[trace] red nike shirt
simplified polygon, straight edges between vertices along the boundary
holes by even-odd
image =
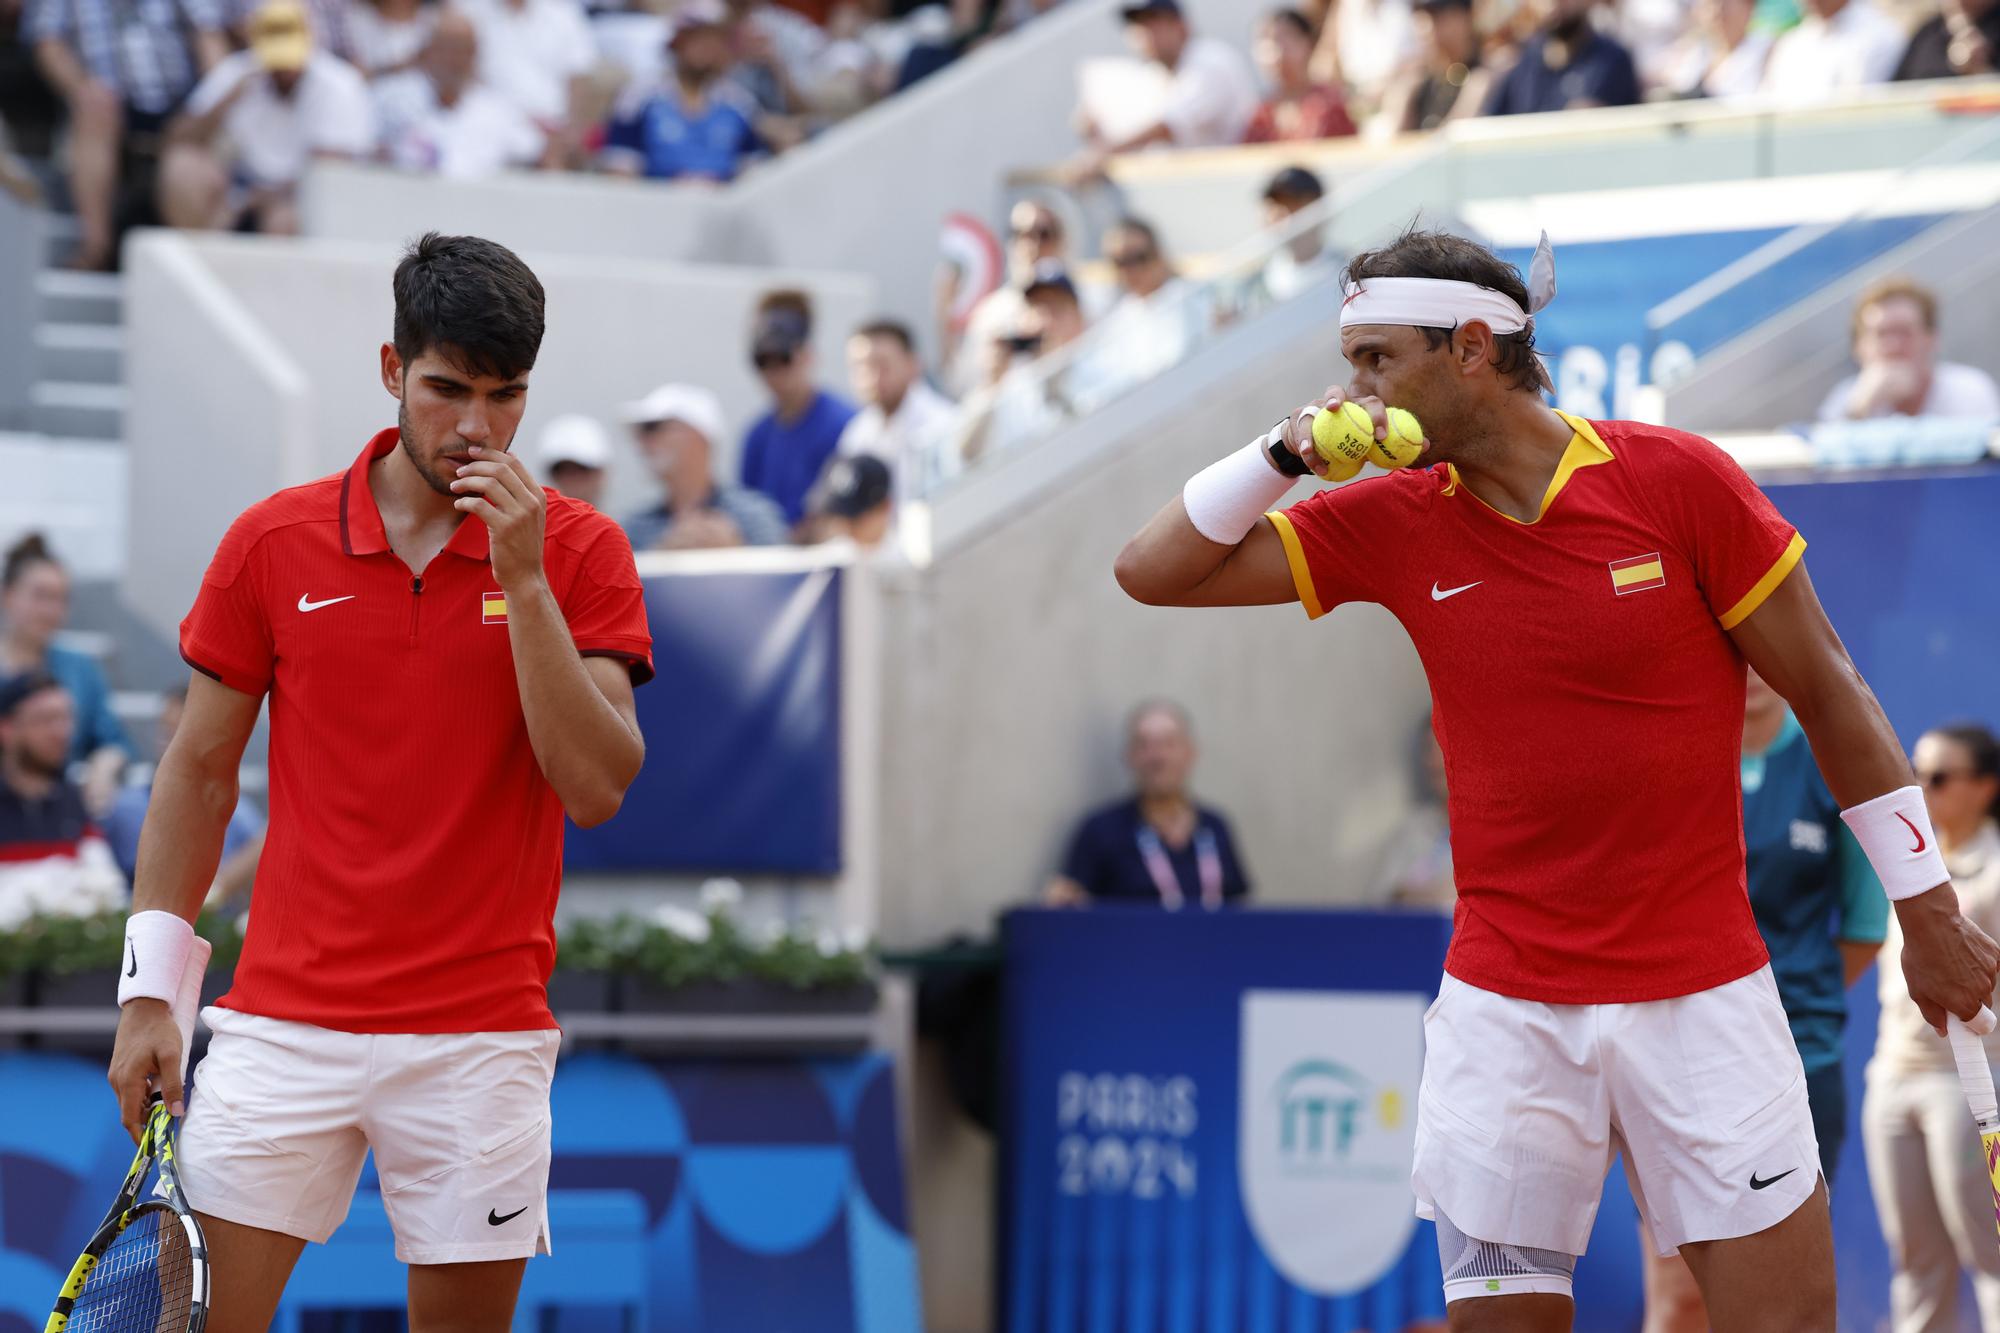
[[[181,653],[193,667],[241,693],[270,696],[270,818],[244,950],[223,1007],[350,1032],[438,1033],[552,1028],[545,987],[556,954],[553,915],[561,878],[563,811],[531,748],[514,674],[505,597],[490,568],[486,526],[468,517],[419,578],[391,551],[368,481],[369,464],[399,446],[395,429],[377,435],[347,472],[283,491],[245,511],[223,539],[181,630]],[[580,653],[624,660],[638,684],[652,676],[651,643],[632,552],[622,529],[589,506],[546,490],[545,574]]]
[[[1805,543],[1733,461],[1708,440],[1663,428],[1568,418],[1576,433],[1532,524],[1500,515],[1462,486],[1450,465],[1398,473],[1315,494],[1271,518],[1286,547],[1299,597],[1312,617],[1350,600],[1384,604],[1409,631],[1427,672],[1445,765],[1458,906],[1446,970],[1463,981],[1506,995],[1552,1003],[1630,1003],[1678,996],[1735,980],[1767,961],[1745,889],[1739,777],[1746,666],[1726,631],[1751,614],[1799,561]]]

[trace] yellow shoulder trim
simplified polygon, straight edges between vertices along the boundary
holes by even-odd
[[[1266,515],[1278,534],[1284,548],[1298,598],[1310,618],[1317,619],[1326,612],[1318,598],[1300,540],[1287,514],[1274,510]]]
[[[1802,534],[1795,533],[1787,548],[1750,590],[1718,620],[1722,629],[1731,630],[1744,621],[1762,605],[1798,563],[1807,547]]]

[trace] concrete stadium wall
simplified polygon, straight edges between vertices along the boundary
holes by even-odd
[[[40,322],[40,297],[36,282],[48,248],[48,215],[43,209],[25,204],[0,190],[0,429],[27,427],[37,363],[36,330]]]
[[[131,252],[130,371],[134,516],[126,585],[128,602],[162,632],[171,634],[218,539],[233,515],[273,490],[343,469],[370,434],[395,422],[394,403],[379,384],[378,353],[391,322],[390,277],[398,252],[394,245],[153,234],[141,237]],[[798,285],[812,292],[823,313],[815,347],[835,383],[844,383],[841,332],[872,310],[875,292],[864,279],[787,271],[756,272],[529,253],[525,255],[548,291],[547,332],[521,437],[530,450],[539,427],[560,413],[581,412],[612,423],[617,406],[670,379],[707,385],[721,396],[733,432],[718,448],[718,468],[735,467],[737,433],[761,408],[761,391],[744,349],[752,307],[767,285]],[[650,503],[656,493],[622,429],[612,424],[617,449],[608,508],[620,513]]]
[[[955,930],[983,930],[994,912],[1038,893],[1079,814],[1126,791],[1121,736],[1128,708],[1147,696],[1168,695],[1191,709],[1201,753],[1195,790],[1233,816],[1260,901],[1305,904],[1352,902],[1366,897],[1385,840],[1409,807],[1411,741],[1428,705],[1427,685],[1406,634],[1378,607],[1349,606],[1311,623],[1298,606],[1189,612],[1148,608],[1129,601],[1112,579],[1113,558],[1124,542],[1195,471],[1345,374],[1330,313],[1293,304],[1237,329],[1175,375],[1019,457],[997,461],[992,473],[938,503],[936,561],[884,593],[882,929],[892,945],[923,944]]]

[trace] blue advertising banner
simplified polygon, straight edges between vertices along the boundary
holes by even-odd
[[[648,1061],[613,1054],[583,1054],[560,1062],[552,1091],[554,1153],[551,1171],[552,1255],[530,1261],[529,1290],[564,1291],[557,1328],[582,1330],[628,1327],[600,1308],[607,1292],[635,1293],[647,1317],[631,1333],[920,1333],[914,1246],[909,1238],[891,1062],[879,1054],[836,1060]],[[100,1060],[31,1052],[0,1053],[0,1081],[10,1109],[0,1119],[0,1333],[39,1333],[64,1273],[100,1218],[129,1162],[132,1147],[115,1120]],[[309,1247],[295,1276],[295,1292],[317,1291],[311,1310],[400,1308],[407,1277],[393,1256],[370,1166],[346,1228],[326,1247]],[[622,1271],[596,1269],[610,1250],[565,1229],[565,1197],[602,1199],[607,1191],[627,1205]]]
[[[1434,1230],[1413,1217],[1409,1182],[1424,1013],[1437,988],[1450,923],[1440,916],[1287,911],[1190,913],[1101,906],[1086,912],[1017,911],[1006,919],[1005,1067],[1008,1077],[1003,1175],[1003,1326],[1007,1333],[1383,1333],[1444,1314]]]
[[[702,872],[833,875],[840,869],[840,572],[836,567],[784,572],[695,572],[649,577],[643,581],[658,677],[635,694],[649,757],[615,818],[594,830],[568,829],[565,860],[568,870]]]

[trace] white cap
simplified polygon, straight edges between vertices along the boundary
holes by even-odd
[[[572,414],[556,417],[543,427],[537,443],[537,461],[546,470],[565,463],[596,469],[606,468],[611,459],[611,443],[607,432],[596,419],[582,415]]]
[[[640,400],[625,404],[620,410],[621,419],[631,425],[661,424],[672,421],[682,422],[701,432],[712,445],[722,441],[726,429],[722,407],[716,395],[707,389],[687,384],[667,384],[657,388]]]

